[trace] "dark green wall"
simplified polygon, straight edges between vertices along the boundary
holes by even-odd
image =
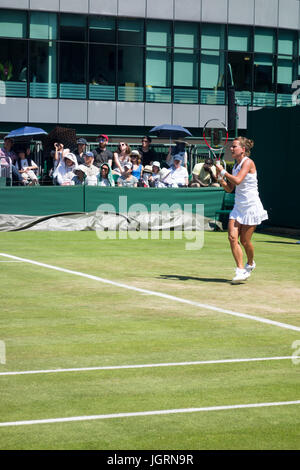
[[[255,141],[251,156],[255,162],[258,172],[259,190],[262,202],[269,215],[268,224],[280,227],[300,228],[300,150],[299,146],[300,132],[300,105],[289,108],[263,109],[256,111],[248,112],[248,129],[247,136]]]

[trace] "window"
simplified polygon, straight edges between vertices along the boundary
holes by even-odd
[[[82,15],[68,14],[62,14],[60,22],[60,39],[68,41],[86,41],[86,17]]]
[[[155,21],[150,20],[147,23],[146,42],[147,46],[153,46],[168,47],[172,45],[171,42],[172,33],[171,22]]]
[[[116,45],[106,45],[90,44],[89,49],[89,99],[98,100],[115,100],[116,98],[115,94],[116,72]]]
[[[198,24],[179,22],[175,23],[174,36],[174,47],[173,70],[174,102],[185,103],[198,103],[199,101],[198,95],[199,77],[199,52],[194,48],[198,48],[199,36]]]
[[[278,54],[294,55],[296,51],[295,52],[296,46],[296,35],[294,31],[279,30],[278,33]]]
[[[92,16],[89,20],[89,39],[91,42],[110,43],[108,44],[115,43],[115,19],[108,17],[96,17]]]
[[[27,80],[28,76],[27,63],[28,63],[27,56],[27,42],[22,40],[8,39],[0,39],[0,96],[27,97]]]
[[[27,34],[27,15],[25,11],[19,11],[1,10],[0,21],[0,37],[22,38],[26,38]]]
[[[52,40],[57,39],[57,15],[54,13],[32,12],[30,14],[30,30],[29,37],[35,39],[47,39]]]
[[[251,46],[251,29],[248,27],[229,25],[228,30],[228,50],[237,51],[251,51],[252,47]]]
[[[240,52],[228,52],[228,63],[231,66],[232,76],[236,93],[235,94],[237,103],[244,106],[250,104],[251,104],[252,75],[252,54]]]
[[[171,51],[167,46],[171,45],[171,22],[153,21],[149,21],[147,24],[146,43],[147,41],[146,54],[146,101],[171,102]]]
[[[292,88],[292,84],[297,78],[297,71],[296,60],[283,55],[279,55],[277,65],[277,106],[291,106],[295,104],[295,99],[298,97],[293,96],[293,92],[296,90]]]
[[[118,46],[118,100],[123,101],[144,101],[144,90],[143,83],[144,85],[143,74],[144,54],[144,50],[142,47],[126,46]]]
[[[254,54],[254,85],[253,106],[275,106],[274,81],[274,58],[272,55],[262,54]]]
[[[173,71],[174,100],[174,102],[195,104],[199,102],[198,90],[199,82],[199,56],[198,52],[193,50],[176,48],[174,52]]]
[[[164,48],[147,48],[146,53],[146,100],[150,101],[171,102],[171,51]]]
[[[225,62],[224,53],[217,51],[205,51],[205,50],[201,52],[200,66],[201,65],[200,77],[201,97],[201,103],[210,104],[225,104],[224,80]]]
[[[272,29],[265,28],[261,28],[257,27],[256,29],[255,27],[254,42],[254,50],[255,52],[264,53],[271,53],[271,54],[275,52],[275,31]]]
[[[118,26],[118,32],[117,41],[119,44],[136,45],[142,45],[144,42],[144,24],[143,20],[135,19],[136,20],[126,19],[119,19]]]
[[[60,97],[63,98],[82,99],[86,99],[86,66],[87,48],[86,44],[66,43],[60,43]]]
[[[176,22],[174,29],[174,48],[182,48],[197,49],[199,46],[199,35],[198,24],[192,23]]]
[[[213,49],[220,50],[225,49],[225,25],[207,24],[203,24],[201,30],[201,49]]]
[[[57,98],[57,84],[56,61],[56,43],[53,41],[30,41],[29,45],[30,83],[30,97],[53,98]]]

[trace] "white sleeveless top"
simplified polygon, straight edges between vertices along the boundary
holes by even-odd
[[[258,189],[257,174],[256,172],[252,174],[248,173],[240,184],[235,187],[235,204],[233,209],[230,214],[229,218],[237,220],[240,224],[247,225],[259,225],[264,220],[268,219],[268,214],[264,209],[260,200]],[[244,157],[239,164],[235,165],[232,171],[233,176],[237,175],[241,169],[243,164],[249,157]]]

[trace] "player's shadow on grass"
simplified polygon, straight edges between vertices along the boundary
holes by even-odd
[[[230,283],[231,281],[227,279],[221,278],[209,278],[199,277],[189,276],[177,275],[173,274],[173,275],[162,274],[158,277],[161,279],[165,279],[185,281],[192,280],[204,282],[208,282],[225,283]]]

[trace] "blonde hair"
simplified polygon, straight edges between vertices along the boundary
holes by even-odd
[[[233,140],[239,141],[240,146],[245,148],[245,156],[250,156],[251,152],[251,148],[252,149],[254,145],[254,141],[245,137],[240,136],[238,137]]]

